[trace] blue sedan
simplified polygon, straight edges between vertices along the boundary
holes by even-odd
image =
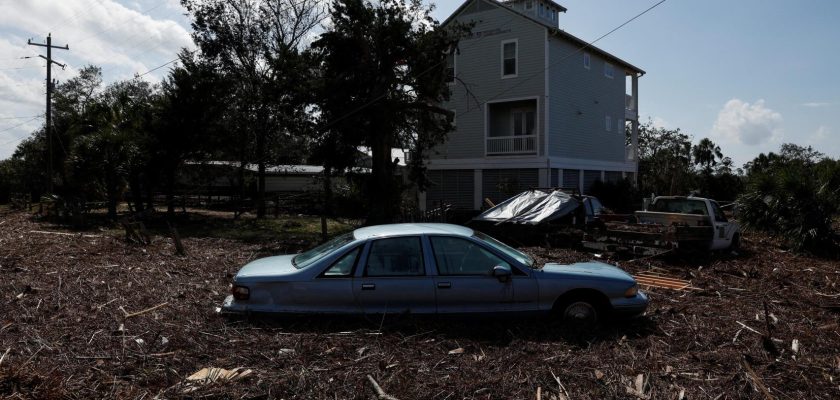
[[[552,313],[560,318],[592,322],[609,315],[635,316],[645,311],[649,300],[631,276],[620,269],[603,263],[591,262],[564,265],[552,263],[538,266],[533,258],[486,235],[465,227],[446,224],[419,223],[369,226],[341,235],[304,253],[263,258],[248,263],[234,277],[231,295],[224,300],[222,311],[230,313],[248,313],[252,312],[285,313],[374,314],[388,313],[445,314]]]

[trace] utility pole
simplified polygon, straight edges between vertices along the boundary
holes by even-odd
[[[48,33],[46,44],[34,43],[29,39],[26,44],[35,46],[46,47],[47,51],[47,56],[39,55],[41,58],[45,59],[47,63],[46,84],[46,132],[48,140],[48,190],[51,195],[53,191],[53,167],[52,140],[51,101],[51,97],[53,88],[53,84],[51,76],[51,66],[53,63],[60,66],[64,69],[66,65],[52,60],[51,51],[53,48],[58,49],[69,50],[69,46],[53,46],[51,43],[51,33]]]

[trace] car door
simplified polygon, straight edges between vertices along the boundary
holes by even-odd
[[[423,255],[421,236],[403,236],[372,240],[362,261],[362,266],[354,279],[353,292],[363,313],[401,313],[406,312],[422,314],[430,314],[435,312],[435,293],[432,279],[427,273],[426,261]]]
[[[437,302],[437,313],[442,314],[465,313],[490,313],[512,311],[514,300],[514,285],[511,278],[503,282],[492,274],[493,268],[497,266],[513,269],[509,262],[473,241],[463,237],[443,236],[429,236],[437,276],[434,277]]]
[[[735,225],[728,221],[724,213],[716,201],[709,201],[712,209],[712,216],[714,223],[715,232],[712,247],[713,250],[724,249],[728,247],[731,243],[735,228]]]
[[[277,289],[286,291],[287,297],[294,299],[295,304],[283,305],[297,312],[320,313],[336,313],[345,314],[358,312],[359,308],[352,290],[353,273],[362,252],[364,245],[359,245],[343,253],[323,266],[318,266],[323,271],[318,271],[316,276],[312,279],[291,283]]]

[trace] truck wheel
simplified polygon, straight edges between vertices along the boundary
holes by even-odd
[[[736,251],[740,249],[740,235],[739,233],[735,233],[732,238],[730,245],[728,249],[731,251]]]

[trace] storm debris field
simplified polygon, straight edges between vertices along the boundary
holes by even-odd
[[[675,257],[618,261],[627,272],[690,282],[690,287],[679,290],[644,285],[652,303],[644,318],[608,324],[592,332],[580,331],[546,320],[462,320],[393,316],[370,318],[305,317],[274,319],[229,319],[216,312],[237,269],[252,258],[300,250],[300,240],[280,237],[256,243],[209,237],[183,237],[186,255],[179,256],[170,238],[154,235],[149,246],[127,242],[119,231],[69,231],[34,219],[26,213],[0,213],[0,397],[11,398],[239,398],[560,399],[729,399],[827,399],[840,397],[840,262],[791,254],[767,238],[746,234],[741,254],[720,254],[697,260]],[[567,249],[527,248],[538,260],[564,262],[589,261],[594,255]]]

